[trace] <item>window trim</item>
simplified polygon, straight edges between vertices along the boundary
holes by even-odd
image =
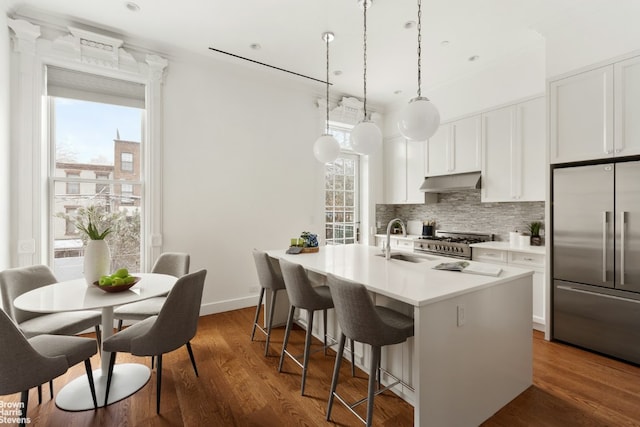
[[[68,32],[48,31],[55,26],[43,22],[46,31],[24,19],[7,19],[12,32],[13,61],[17,66],[11,77],[12,88],[11,109],[15,115],[17,126],[11,128],[11,140],[23,142],[15,146],[16,172],[11,176],[16,184],[10,203],[15,213],[10,222],[13,229],[11,247],[18,248],[11,254],[11,265],[24,266],[43,263],[52,265],[53,251],[49,243],[50,221],[42,212],[48,212],[48,199],[51,189],[48,181],[49,155],[48,119],[41,96],[46,93],[45,67],[50,65],[143,84],[146,107],[146,113],[143,124],[143,135],[147,148],[140,154],[146,168],[140,171],[147,184],[143,196],[147,204],[142,234],[146,240],[142,255],[142,267],[148,269],[149,260],[157,258],[162,251],[162,153],[162,85],[168,60],[156,54],[145,54],[139,61],[122,46],[124,41],[87,31],[68,27]],[[104,51],[87,48],[81,39],[112,45],[111,56],[105,60]],[[18,197],[17,194],[32,194],[32,197]]]
[[[354,227],[354,243],[360,243],[362,239],[360,230],[361,224],[361,156],[352,150],[341,144],[341,150],[338,158],[351,159],[355,161],[354,181],[354,219],[353,223]],[[325,244],[328,244],[326,235],[327,225],[326,216],[327,212],[326,197],[326,169],[326,164],[323,169],[324,174],[323,185],[323,231]],[[354,128],[351,125],[338,123],[329,121],[329,134],[333,130],[337,130],[338,132],[350,134],[350,131]],[[337,244],[345,244],[344,242]],[[343,236],[343,240],[346,238]],[[335,204],[334,209],[335,212]]]

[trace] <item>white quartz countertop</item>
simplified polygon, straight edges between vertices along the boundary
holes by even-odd
[[[544,255],[546,252],[545,246],[512,246],[509,242],[497,241],[489,241],[491,242],[475,243],[470,245],[470,247],[475,248],[475,247],[507,251],[527,253],[534,254],[540,254]]]
[[[299,264],[308,270],[323,274],[329,273],[364,284],[371,291],[416,306],[421,306],[503,283],[534,274],[531,270],[505,266],[498,277],[478,275],[458,272],[435,270],[431,268],[442,262],[460,261],[456,259],[429,255],[412,254],[412,256],[423,258],[427,261],[415,263],[399,260],[386,260],[381,254],[380,248],[366,245],[354,244],[350,245],[324,246],[316,253],[306,253],[295,255],[286,254],[286,250],[267,250],[270,256]],[[483,264],[475,261],[468,261],[472,263]]]

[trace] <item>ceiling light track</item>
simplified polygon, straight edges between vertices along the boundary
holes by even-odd
[[[268,64],[261,62],[248,58],[231,53],[210,47],[209,48],[210,50],[221,53],[227,55],[250,62],[267,67],[291,74],[308,79],[325,84],[332,85],[332,83],[315,78],[299,73],[288,70]]]

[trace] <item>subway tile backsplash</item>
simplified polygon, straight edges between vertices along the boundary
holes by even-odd
[[[392,218],[399,217],[404,221],[415,220],[424,221],[433,219],[436,223],[435,230],[490,233],[494,234],[494,240],[503,241],[509,241],[509,232],[516,230],[526,232],[528,223],[535,221],[544,222],[545,202],[520,202],[480,203],[480,191],[474,190],[456,192],[439,194],[439,203],[431,204],[389,205],[376,205],[376,227],[378,233],[385,233],[387,224]]]

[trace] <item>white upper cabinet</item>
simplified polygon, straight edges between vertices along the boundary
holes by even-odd
[[[551,82],[549,86],[550,101],[549,106],[550,127],[549,133],[550,163],[560,163],[636,155],[640,155],[640,122],[637,118],[640,114],[640,57],[634,57]]]
[[[521,142],[521,150],[522,156],[520,160],[520,187],[515,188],[518,201],[544,201],[546,196],[546,151],[547,147],[546,134],[546,97],[540,97],[516,105],[517,112],[516,117],[518,124],[517,132]],[[518,175],[516,169],[513,174]]]
[[[426,142],[425,151],[425,158],[424,162],[425,166],[424,175],[429,176],[442,175],[450,173],[450,129],[448,124],[442,124],[438,129],[434,135]]]
[[[550,83],[549,90],[550,101],[549,105],[550,121],[550,163],[559,163],[595,159],[614,156],[614,107],[613,103],[614,67],[609,65],[556,81]]]
[[[615,64],[614,69],[615,81],[614,79],[615,99],[614,111],[615,113],[614,144],[614,155],[619,156],[637,155],[640,154],[640,114],[640,56]]]
[[[510,107],[500,108],[483,114],[483,145],[482,156],[483,160],[481,188],[481,198],[482,202],[505,201],[513,201],[511,176],[512,172],[512,149],[515,138],[515,130],[512,126],[515,124],[514,109]]]
[[[385,202],[389,204],[404,203],[406,198],[406,146],[404,138],[396,138],[384,141],[384,156],[385,162],[384,166]]]
[[[407,173],[406,187],[407,197],[407,203],[425,203],[425,193],[420,191],[420,187],[423,183],[425,178],[424,171],[424,149],[425,143],[421,141],[406,141]]]
[[[481,116],[477,115],[450,123],[453,145],[453,152],[452,156],[453,160],[453,165],[452,172],[457,173],[472,172],[481,170]]]
[[[544,201],[545,197],[545,160],[546,156],[545,125],[545,107],[544,96],[487,112],[482,114],[482,180],[481,201],[488,202]]]
[[[425,194],[418,189],[424,180],[424,142],[407,141],[402,137],[395,137],[384,142],[385,172],[385,203],[391,204],[416,203],[420,204],[425,203]]]
[[[438,130],[427,142],[425,153],[425,176],[432,176],[477,171],[481,170],[481,115],[474,116],[441,125]]]

